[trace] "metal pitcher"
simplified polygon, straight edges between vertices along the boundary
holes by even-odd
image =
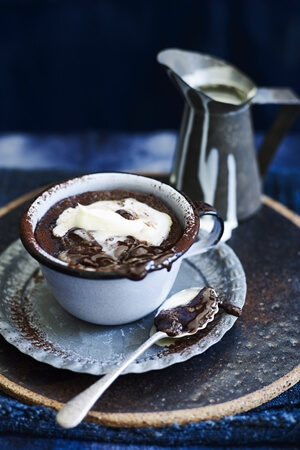
[[[259,209],[261,202],[261,181],[280,141],[289,129],[299,110],[300,100],[289,88],[259,88],[246,76],[233,66],[224,61],[204,54],[176,49],[167,49],[160,52],[157,57],[158,61],[166,70],[169,76],[184,97],[185,105],[170,181],[172,185],[183,191],[194,200],[202,200],[213,205],[220,213],[231,229],[237,226],[238,221],[249,217]],[[254,142],[254,137],[250,106],[254,104],[284,104],[267,135],[257,157]]]

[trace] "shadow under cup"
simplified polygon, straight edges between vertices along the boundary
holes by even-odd
[[[165,299],[172,287],[180,267],[182,257],[190,248],[197,238],[199,229],[199,216],[210,215],[213,219],[214,224],[212,230],[199,240],[195,246],[200,253],[215,245],[221,238],[224,227],[223,220],[211,205],[199,202],[194,203],[183,194],[170,186],[151,178],[133,174],[112,172],[86,175],[70,179],[54,185],[43,192],[35,199],[21,217],[20,224],[20,238],[26,250],[39,262],[41,270],[51,291],[62,307],[75,317],[91,323],[105,325],[120,325],[140,319],[158,308]],[[87,270],[71,266],[47,253],[37,242],[35,238],[35,229],[39,221],[51,207],[65,198],[90,191],[109,190],[123,189],[151,194],[163,202],[176,216],[184,232],[181,237],[172,248],[172,256],[166,255],[167,263],[156,267],[149,263],[149,270],[145,277],[139,280],[134,280],[121,276],[117,272],[105,273],[95,270]]]

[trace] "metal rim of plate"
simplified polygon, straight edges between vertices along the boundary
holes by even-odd
[[[58,369],[67,369],[75,372],[102,375],[106,373],[147,339],[152,326],[154,313],[141,320],[128,325],[113,327],[103,327],[86,323],[73,317],[62,308],[51,294],[39,269],[39,265],[25,250],[18,239],[6,249],[1,256],[0,267],[0,291],[2,300],[0,306],[0,332],[5,339],[19,350],[40,362],[46,363]],[[208,284],[223,294],[230,303],[242,308],[246,298],[246,281],[242,265],[232,249],[222,242],[207,254],[196,255],[183,261],[171,295],[176,291],[196,285],[202,287]],[[204,352],[210,347],[220,341],[226,332],[231,329],[237,318],[223,312],[207,334],[179,352],[169,351],[163,347],[153,346],[123,373],[138,373],[165,368],[176,363],[185,361]],[[222,279],[220,287],[215,285]]]

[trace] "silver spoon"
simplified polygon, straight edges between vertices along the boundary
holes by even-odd
[[[202,289],[196,287],[183,290],[175,294],[164,302],[157,312],[154,321],[155,325],[151,331],[152,335],[136,350],[127,358],[107,374],[65,404],[56,416],[57,423],[64,428],[71,428],[76,426],[81,422],[92,407],[105,391],[114,381],[130,364],[155,343],[165,338],[181,338],[195,334],[201,329],[205,328],[208,322],[212,321],[219,308],[219,300],[215,291],[210,287],[206,287]]]

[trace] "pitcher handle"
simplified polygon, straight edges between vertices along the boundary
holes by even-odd
[[[200,201],[193,202],[194,206],[194,210],[199,219],[204,216],[211,216],[213,221],[213,225],[212,229],[203,236],[196,241],[191,247],[183,256],[183,258],[190,257],[196,254],[204,253],[205,252],[217,244],[221,240],[224,230],[224,223],[223,219],[217,211],[210,205],[204,202]],[[200,229],[201,231],[201,224]]]
[[[257,93],[252,100],[252,104],[261,104],[259,105],[267,104],[282,105],[282,107],[279,111],[273,123],[267,133],[259,150],[258,157],[258,162],[261,178],[265,176],[269,165],[281,141],[292,125],[298,114],[300,109],[300,99],[290,88],[268,88],[262,87],[257,89]]]

